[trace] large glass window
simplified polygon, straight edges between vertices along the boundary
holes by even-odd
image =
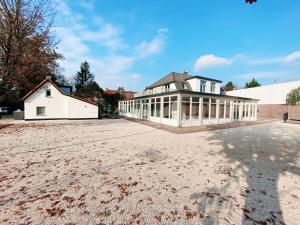
[[[200,92],[203,92],[204,94],[206,87],[206,81],[202,80],[200,80]]]
[[[154,116],[155,112],[155,99],[151,99],[151,116],[154,117],[155,115]]]
[[[225,111],[224,113],[225,107],[225,103],[224,99],[220,99],[219,108],[219,118],[224,118],[224,117]]]
[[[192,97],[192,113],[191,117],[194,119],[199,119],[199,97]]]
[[[178,105],[177,100],[177,96],[172,96],[171,99],[171,119],[177,119],[178,112],[177,111],[177,103]]]
[[[182,115],[181,115],[183,120],[186,120],[190,118],[190,97],[182,97]]]
[[[160,117],[160,111],[161,107],[160,106],[161,102],[161,98],[156,98],[156,111],[155,115],[156,117]]]
[[[169,104],[170,100],[169,97],[164,97],[163,100],[163,118],[169,118],[169,108],[170,110]]]
[[[226,103],[226,114],[225,112],[226,116],[225,114],[226,118],[230,118],[230,101],[227,100]]]
[[[202,117],[205,118],[209,118],[209,98],[205,98],[204,97],[203,102]]]
[[[216,99],[211,99],[211,118],[216,118]]]

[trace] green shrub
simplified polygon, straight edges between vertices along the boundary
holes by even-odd
[[[287,94],[286,101],[286,103],[290,105],[294,105],[300,102],[300,87],[297,88],[292,90]]]

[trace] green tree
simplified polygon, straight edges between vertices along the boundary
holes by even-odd
[[[78,71],[74,79],[75,81],[75,89],[76,87],[75,95],[83,97],[87,97],[85,94],[86,90],[91,88],[92,87],[96,88],[96,89],[100,86],[93,85],[90,83],[94,82],[94,75],[90,70],[90,66],[88,62],[86,61],[85,60],[82,64],[81,62],[80,71]],[[90,97],[89,95],[88,97]]]
[[[286,103],[290,105],[294,105],[300,102],[300,87],[297,88],[292,90],[287,94],[286,101]]]
[[[230,81],[226,84],[225,85],[224,87],[223,87],[225,91],[231,91],[235,89],[235,86],[232,81]]]
[[[254,77],[249,83],[247,81],[245,87],[245,88],[249,88],[258,87],[262,85],[256,80],[255,79]]]

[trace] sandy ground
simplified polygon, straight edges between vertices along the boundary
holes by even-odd
[[[273,123],[214,131],[185,134],[174,134],[143,125],[124,120],[80,121],[20,122],[0,130],[0,224],[216,224],[300,224],[300,125],[279,123]]]

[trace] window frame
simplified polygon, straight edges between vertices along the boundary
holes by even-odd
[[[46,116],[46,107],[44,106],[37,106],[36,109],[36,116]],[[42,114],[40,114],[38,113],[38,109],[40,109],[43,108],[44,109],[44,113]]]
[[[205,93],[207,82],[208,81],[202,80],[200,80],[200,92]]]
[[[47,87],[46,92],[46,96],[47,98],[52,97],[52,93],[50,88],[49,90]],[[48,95],[48,91],[50,94],[51,95]]]

